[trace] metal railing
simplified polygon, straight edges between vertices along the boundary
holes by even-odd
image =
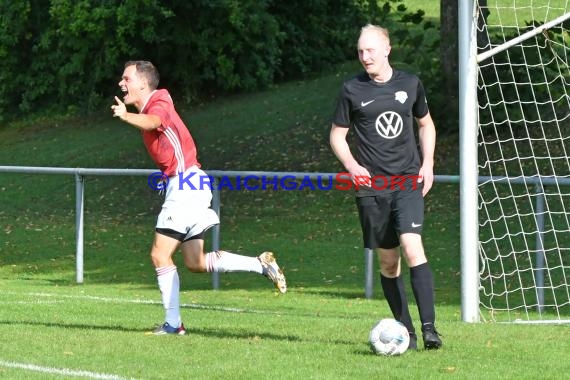
[[[98,168],[73,168],[51,167],[7,166],[0,166],[0,172],[11,173],[75,175],[76,188],[76,283],[84,283],[84,200],[85,194],[84,177],[89,176],[148,176],[157,173],[157,169],[120,169]],[[260,177],[281,179],[285,177],[306,178],[313,180],[319,180],[323,178],[329,178],[336,179],[337,173],[293,172],[240,171],[232,171],[210,170],[205,173],[214,179],[212,190],[212,209],[220,214],[221,195],[219,190],[215,184],[218,179],[223,177],[232,178]],[[365,281],[365,298],[372,298],[373,294],[374,262],[374,255],[372,249],[364,249]],[[212,250],[218,250],[220,246],[220,224],[212,227]],[[459,183],[459,176],[449,175],[435,175],[435,182],[448,183]],[[212,283],[213,289],[219,289],[219,273],[215,272],[212,275]]]

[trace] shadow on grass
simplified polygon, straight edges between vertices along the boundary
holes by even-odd
[[[297,336],[288,334],[283,335],[279,334],[256,332],[252,332],[246,331],[240,332],[218,329],[198,328],[194,328],[188,332],[192,335],[200,335],[205,337],[209,337],[223,339],[225,340],[229,338],[238,339],[262,339],[260,340],[269,339],[273,340],[297,342],[303,341],[303,339]]]
[[[193,328],[186,333],[189,335],[198,335],[209,338],[224,339],[222,340],[233,339],[238,339],[253,340],[251,339],[282,341],[289,342],[303,342],[342,345],[347,345],[351,346],[355,344],[354,341],[335,339],[337,340],[328,340],[308,338],[303,338],[299,336],[290,334],[279,334],[255,331],[233,331],[225,329],[199,328]],[[113,325],[95,325],[71,323],[61,323],[30,321],[21,321],[0,320],[0,325],[13,326],[36,326],[48,328],[55,328],[68,330],[72,329],[79,330],[102,331],[138,333],[150,336],[154,336],[149,332],[153,329],[133,328],[123,326]],[[354,354],[363,355],[371,355],[370,351],[359,349]]]
[[[364,290],[344,291],[330,291],[318,289],[306,289],[302,291],[304,294],[317,295],[315,296],[326,297],[336,299],[340,298],[349,299],[366,299]],[[375,300],[379,297],[375,292],[370,300]],[[377,292],[381,293],[381,290],[375,289]]]
[[[249,340],[253,338],[281,341],[303,341],[300,337],[288,334],[279,334],[260,332],[254,332],[246,331],[240,332],[217,329],[195,328],[188,332],[191,335],[199,335],[227,340],[228,339],[245,339]],[[15,326],[21,325],[32,326],[38,326],[48,328],[75,329],[80,330],[112,331],[119,332],[131,332],[140,333],[151,336],[150,329],[132,328],[122,326],[112,325],[102,326],[104,325],[92,325],[84,324],[43,322],[31,321],[18,321],[0,320],[0,325]],[[351,342],[340,342],[346,344]]]
[[[18,325],[35,326],[39,326],[49,328],[59,328],[68,329],[89,330],[111,331],[130,332],[139,332],[143,333],[148,331],[148,329],[133,328],[129,328],[122,326],[111,325],[109,326],[102,326],[83,324],[70,324],[60,323],[46,322],[28,321],[20,320],[18,321],[0,320],[0,325],[16,326]]]

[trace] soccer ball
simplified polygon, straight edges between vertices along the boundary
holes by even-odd
[[[392,356],[401,355],[408,349],[410,338],[407,328],[400,322],[394,319],[387,318],[379,321],[371,330],[369,336],[369,342],[373,352],[379,355]]]

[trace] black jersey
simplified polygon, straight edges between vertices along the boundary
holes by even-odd
[[[422,83],[417,76],[395,69],[391,78],[387,83],[379,83],[370,78],[368,74],[364,72],[345,82],[339,96],[334,116],[333,123],[341,127],[353,128],[356,136],[356,153],[355,158],[359,164],[367,169],[373,177],[381,177],[388,180],[392,177],[399,176],[417,175],[421,166],[420,157],[414,133],[415,118],[422,118],[429,112]],[[362,196],[375,193],[374,189],[368,188],[360,188],[356,195]]]

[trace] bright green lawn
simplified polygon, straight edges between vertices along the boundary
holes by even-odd
[[[211,290],[211,276],[187,273],[177,256],[181,274],[183,317],[190,333],[185,337],[155,337],[144,334],[164,317],[148,252],[152,231],[161,200],[148,188],[145,177],[87,177],[86,186],[85,253],[85,284],[75,284],[74,179],[66,176],[0,174],[0,348],[0,379],[110,378],[165,379],[369,379],[373,378],[472,379],[557,379],[566,375],[570,333],[569,326],[530,326],[499,324],[468,324],[461,322],[458,191],[457,185],[436,184],[426,201],[425,245],[435,275],[438,328],[443,335],[444,347],[441,351],[407,353],[398,359],[372,356],[366,342],[369,330],[377,320],[390,314],[376,281],[373,299],[365,299],[363,253],[352,194],[345,192],[245,192],[227,191],[222,194],[222,247],[248,255],[273,249],[288,277],[289,293],[279,296],[266,279],[252,274],[222,274],[219,291]],[[179,105],[197,142],[204,169],[334,172],[341,170],[327,143],[330,113],[341,81],[359,68],[351,63],[319,78],[282,85],[261,93],[214,100],[206,104],[189,108]],[[152,168],[137,131],[115,120],[106,110],[97,116],[73,121],[44,121],[32,127],[0,130],[0,165],[84,167]],[[436,173],[457,174],[457,136],[447,136],[438,141]]]

